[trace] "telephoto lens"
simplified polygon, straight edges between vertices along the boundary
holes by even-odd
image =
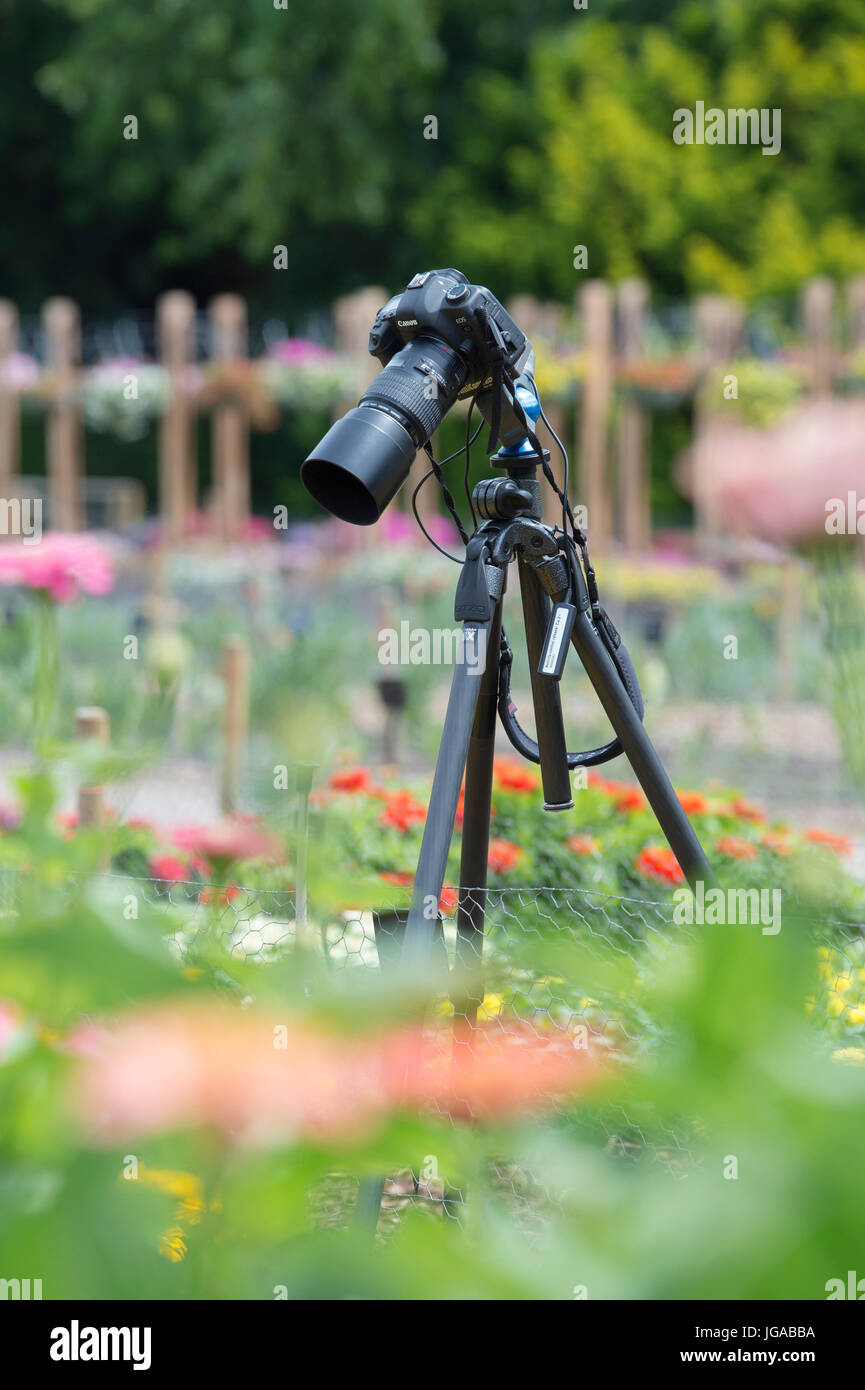
[[[397,353],[364,393],[357,407],[335,422],[301,467],[301,479],[312,497],[336,517],[354,524],[369,525],[377,521],[406,478],[417,450],[433,435],[467,379],[468,369],[454,349],[438,339],[415,338]]]

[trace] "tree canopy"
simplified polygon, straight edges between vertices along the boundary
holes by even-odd
[[[269,306],[314,305],[365,281],[396,285],[422,263],[455,264],[504,294],[521,291],[569,296],[575,287],[574,246],[586,245],[591,275],[645,274],[662,293],[714,288],[748,295],[786,293],[816,271],[844,276],[865,266],[865,16],[860,0],[616,0],[581,11],[552,0],[526,7],[515,0],[316,0],[315,6],[278,8],[274,0],[155,0],[145,8],[106,0],[1,0],[0,112],[7,204],[0,231],[3,292],[31,309],[46,293],[71,292],[97,312],[147,304],[160,289],[179,283],[202,295],[232,287]],[[782,150],[770,158],[752,145],[676,145],[672,113],[700,102],[722,108],[780,108]],[[288,247],[287,270],[274,271],[273,247]]]

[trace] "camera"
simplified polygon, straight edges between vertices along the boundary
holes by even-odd
[[[392,297],[380,310],[370,332],[369,351],[384,367],[355,407],[333,425],[301,466],[301,479],[311,496],[335,516],[355,524],[366,525],[376,522],[407,476],[416,452],[433,434],[457,399],[475,396],[484,417],[497,423],[504,446],[517,445],[525,436],[501,384],[505,376],[514,381],[532,358],[531,344],[498,300],[485,287],[472,284],[455,268],[416,273],[403,292]]]

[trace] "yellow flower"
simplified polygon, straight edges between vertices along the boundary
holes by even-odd
[[[181,1227],[173,1227],[167,1231],[160,1237],[159,1252],[172,1262],[179,1262],[184,1258],[187,1248]]]
[[[486,994],[478,1010],[478,1018],[482,1021],[490,1021],[500,1015],[504,1007],[504,1001],[501,995],[493,993],[491,994]]]
[[[844,1009],[844,1002],[841,996],[833,990],[829,992],[827,999],[827,1012],[829,1017],[836,1018],[840,1017]]]
[[[846,1009],[845,1019],[848,1024],[859,1026],[865,1023],[865,1004],[860,1003],[857,1005]]]
[[[843,1061],[858,1065],[865,1065],[865,1048],[850,1047],[836,1050],[832,1054],[833,1060]]]

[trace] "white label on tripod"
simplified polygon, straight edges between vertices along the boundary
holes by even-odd
[[[539,665],[539,674],[559,679],[562,673],[567,653],[567,648],[576,614],[576,609],[571,604],[557,604],[553,609]]]

